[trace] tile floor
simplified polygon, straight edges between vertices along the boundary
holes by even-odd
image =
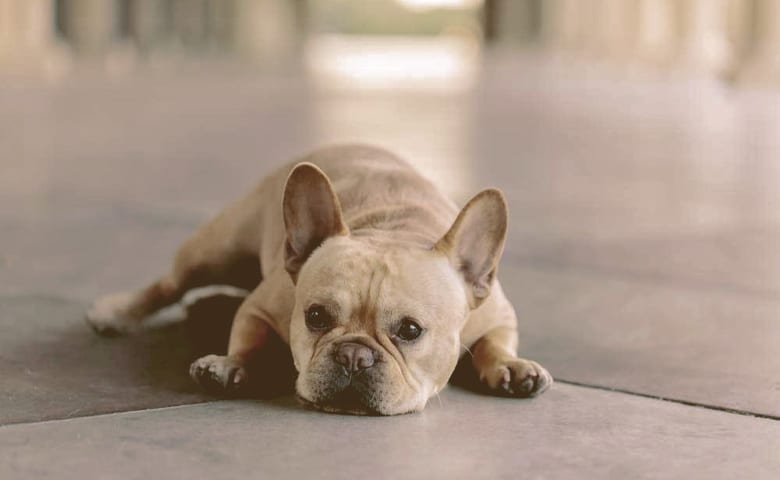
[[[387,478],[780,478],[780,161],[780,95],[676,78],[627,79],[523,57],[487,56],[473,87],[439,91],[352,89],[300,75],[263,73],[244,68],[198,66],[181,73],[155,71],[111,79],[79,74],[58,83],[0,80],[0,478],[240,478],[342,478],[355,475]],[[500,275],[521,316],[521,351],[545,364],[559,380],[549,393],[530,401],[495,400],[453,385],[422,414],[391,418],[355,418],[302,410],[289,395],[289,364],[267,373],[272,387],[257,400],[217,400],[192,387],[185,373],[190,360],[223,344],[234,299],[200,301],[190,309],[191,324],[167,326],[137,337],[106,340],[95,337],[81,321],[85,305],[98,294],[137,286],[161,272],[176,247],[195,226],[277,164],[320,144],[348,140],[376,142],[403,153],[459,202],[486,185],[504,188],[511,207],[510,238]]]

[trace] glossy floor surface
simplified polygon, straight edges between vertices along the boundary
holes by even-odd
[[[239,478],[342,478],[350,476],[389,478],[780,478],[780,155],[780,95],[673,77],[620,78],[607,72],[520,56],[486,55],[467,78],[452,78],[453,85],[359,85],[320,74],[271,73],[221,64],[146,71],[116,78],[81,73],[55,83],[7,78],[0,82],[0,478],[57,478],[65,471],[91,478]],[[421,414],[390,418],[362,418],[323,414],[301,409],[289,393],[290,368],[282,347],[268,372],[269,388],[256,400],[217,400],[198,391],[186,376],[187,364],[201,354],[222,350],[235,299],[221,297],[191,304],[188,325],[169,325],[133,338],[97,339],[81,320],[87,303],[100,294],[139,286],[164,271],[177,245],[200,223],[278,164],[321,144],[352,140],[379,143],[406,156],[460,203],[483,187],[498,186],[506,192],[511,212],[510,236],[499,276],[521,317],[521,353],[544,364],[559,381],[537,400],[495,399],[453,385]]]

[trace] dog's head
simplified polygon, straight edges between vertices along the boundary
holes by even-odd
[[[370,236],[352,236],[343,219],[338,199],[326,175],[313,164],[303,163],[295,167],[288,178],[284,193],[283,212],[286,234],[285,256],[286,268],[296,285],[295,304],[290,327],[290,346],[299,375],[296,385],[298,395],[306,403],[323,410],[365,414],[397,414],[421,410],[429,398],[445,386],[457,363],[461,351],[460,333],[469,313],[489,295],[506,235],[507,217],[505,201],[498,190],[485,190],[472,199],[463,209],[447,233],[431,248],[409,247],[400,243],[372,241]]]

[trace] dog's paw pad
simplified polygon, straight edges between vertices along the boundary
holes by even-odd
[[[194,381],[206,390],[214,393],[229,394],[233,394],[238,392],[248,383],[248,376],[243,364],[226,356],[208,355],[193,362],[190,367],[190,375]]]
[[[497,365],[482,375],[483,382],[494,392],[504,395],[523,398],[536,396],[542,393],[552,385],[553,379],[547,370],[536,362],[524,359],[511,359]]]
[[[116,336],[129,333],[137,329],[140,323],[138,319],[133,318],[127,314],[127,309],[132,300],[132,295],[128,293],[120,293],[105,296],[97,300],[86,312],[85,319],[95,332],[103,336]]]

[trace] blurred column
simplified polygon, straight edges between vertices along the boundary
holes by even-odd
[[[638,11],[639,25],[637,35],[637,58],[647,62],[657,64],[669,64],[673,60],[679,35],[679,19],[678,0],[638,0]]]
[[[732,59],[731,55],[732,51],[728,42],[727,29],[728,0],[687,0],[679,3],[681,9],[680,16],[682,21],[680,31],[678,61],[683,68],[704,71],[712,71],[720,73],[725,71]]]
[[[750,40],[744,69],[740,74],[740,80],[751,83],[780,83],[780,0],[753,0],[752,25],[753,36]]]
[[[54,4],[52,0],[0,0],[0,62],[27,63],[36,63],[45,61],[54,44]]]
[[[116,8],[116,2],[108,0],[71,0],[66,2],[65,31],[67,37],[71,42],[73,47],[79,54],[87,56],[100,56],[106,53],[111,46],[115,36],[117,15]]]
[[[222,48],[230,46],[233,8],[232,2],[224,0],[207,0],[206,8],[207,10],[207,33],[209,44],[213,47]]]
[[[173,0],[172,14],[175,33],[178,41],[185,46],[200,48],[207,42],[207,5],[206,0]]]
[[[287,0],[234,0],[233,40],[235,47],[240,53],[259,60],[278,60],[294,57],[298,51],[304,34],[300,20],[297,16],[302,14],[295,2]]]
[[[749,59],[750,50],[752,45],[754,29],[753,22],[753,5],[751,0],[727,0],[727,7],[728,11],[726,15],[727,19],[726,32],[727,41],[730,47],[731,57],[728,68],[724,73],[726,80],[735,80]]]
[[[600,0],[598,24],[600,26],[596,40],[595,50],[598,55],[608,60],[621,63],[629,61],[635,52],[638,37],[639,23],[639,0]]]
[[[575,51],[581,48],[584,39],[583,32],[583,11],[586,3],[579,0],[545,0],[542,4],[542,37],[545,45],[553,50],[562,51]]]
[[[576,11],[571,13],[576,15],[576,42],[574,45],[573,50],[591,57],[598,56],[602,24],[601,20],[604,14],[603,10],[605,2],[602,0],[578,0],[576,3]]]
[[[500,17],[498,13],[499,0],[484,0],[481,12],[482,33],[485,43],[493,43],[498,40],[499,34],[499,21]]]
[[[169,3],[164,0],[133,0],[130,4],[129,8],[130,24],[130,32],[139,49],[143,51],[148,51],[159,44],[165,36],[166,32],[169,27],[170,15],[168,8]]]
[[[486,0],[483,7],[484,32],[486,41],[500,43],[523,44],[532,44],[537,42],[540,36],[542,0]]]

